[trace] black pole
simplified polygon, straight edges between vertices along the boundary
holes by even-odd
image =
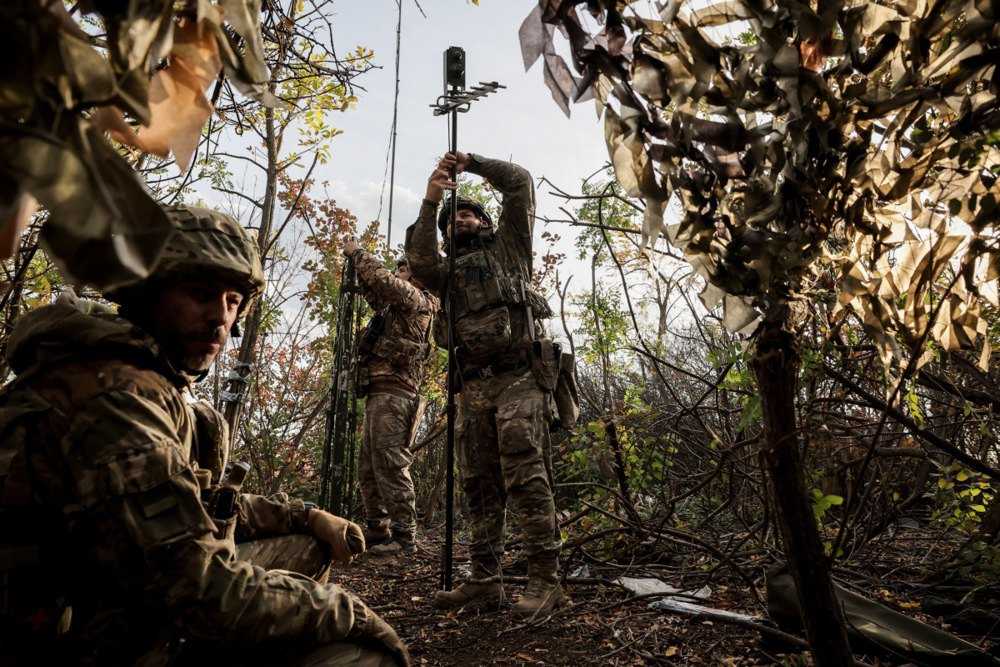
[[[323,451],[319,500],[320,506],[326,508],[330,507],[332,500],[334,457],[333,453],[339,400],[339,393],[338,389],[341,370],[341,357],[340,352],[344,337],[343,322],[343,314],[346,307],[346,295],[344,288],[347,284],[350,265],[349,259],[344,263],[340,276],[341,291],[338,296],[337,309],[337,317],[334,331],[333,350],[333,361],[334,365],[331,374],[331,382],[327,412]]]
[[[334,371],[331,398],[331,411],[328,423],[326,448],[330,456],[324,456],[328,463],[323,499],[329,504],[324,506],[337,515],[343,515],[345,511],[349,480],[351,474],[347,438],[355,436],[350,430],[351,395],[353,391],[353,378],[349,376],[354,350],[354,320],[356,308],[356,275],[352,259],[348,258],[345,264],[338,309],[337,332],[334,355]]]
[[[458,207],[457,190],[457,164],[451,168],[451,180],[456,183],[456,190],[451,194],[450,209],[450,223],[448,229],[448,271],[445,291],[448,349],[447,405],[446,468],[446,492],[445,505],[446,519],[444,547],[442,551],[442,563],[441,584],[443,590],[451,590],[453,580],[455,423],[457,412],[455,398],[459,376],[455,345],[453,296],[456,249],[455,243],[456,221]],[[458,114],[468,111],[472,103],[504,87],[496,82],[483,82],[466,90],[465,67],[465,52],[459,47],[451,47],[444,52],[444,91],[432,106],[435,116],[448,115],[450,119],[449,152],[457,156],[457,124]]]
[[[446,496],[445,503],[446,521],[445,544],[443,557],[442,588],[447,591],[452,590],[453,576],[454,511],[454,469],[455,447],[455,425],[456,415],[455,386],[458,372],[454,340],[454,320],[453,293],[455,266],[455,232],[458,202],[457,189],[452,194],[450,204],[450,224],[448,228],[448,273],[446,298],[448,302],[447,314],[448,364],[447,442],[446,449]],[[450,112],[451,127],[449,152],[457,156],[457,126],[458,110],[454,109]],[[451,169],[451,180],[457,183],[457,164]]]
[[[349,353],[349,360],[351,371],[346,392],[349,396],[348,403],[348,414],[347,441],[348,445],[347,468],[348,472],[343,503],[344,512],[341,516],[349,517],[353,516],[355,488],[355,475],[357,468],[358,449],[357,418],[358,403],[357,388],[357,379],[358,367],[355,360],[358,343],[360,336],[363,305],[356,292],[352,292],[351,296],[353,304],[353,316],[351,342]],[[352,274],[356,286],[356,274],[352,269]],[[353,260],[351,262],[353,268]]]

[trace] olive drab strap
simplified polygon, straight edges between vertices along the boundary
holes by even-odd
[[[534,318],[533,307],[527,299],[523,280],[520,284],[521,292],[521,297],[525,310],[525,325],[529,340],[533,342],[536,341],[534,322]]]

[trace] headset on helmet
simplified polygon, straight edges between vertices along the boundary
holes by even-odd
[[[189,277],[200,280],[210,277],[220,278],[231,282],[242,290],[245,297],[240,307],[241,314],[263,290],[265,281],[257,247],[239,223],[223,212],[192,206],[177,206],[164,209],[175,230],[169,238],[152,272],[144,280],[104,293],[107,299],[122,304],[138,295],[153,284],[169,279]]]
[[[473,211],[486,225],[492,226],[492,218],[481,203],[473,199],[459,196],[458,199],[457,209],[460,210],[464,209]],[[450,221],[451,205],[451,199],[448,199],[438,215],[438,227],[443,236],[447,234],[447,227]]]

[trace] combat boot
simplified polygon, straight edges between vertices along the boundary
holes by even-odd
[[[437,591],[434,595],[433,606],[438,609],[456,609],[464,607],[479,609],[499,609],[503,598],[503,590],[500,583],[486,583],[466,582],[451,591]]]
[[[546,616],[568,603],[568,598],[565,594],[559,582],[558,573],[558,555],[544,554],[529,560],[529,581],[524,593],[515,604],[513,610],[517,614],[541,617]]]
[[[525,592],[514,605],[513,610],[515,614],[542,617],[549,615],[569,602],[557,578],[550,580],[535,577],[529,579]]]
[[[464,607],[495,610],[501,606],[503,599],[503,589],[501,583],[479,583],[475,580],[488,578],[497,570],[473,565],[473,580],[467,581],[450,591],[438,591],[434,593],[433,606],[438,609],[456,609]]]
[[[367,520],[364,530],[364,536],[367,548],[371,550],[374,546],[386,544],[392,541],[392,535],[389,526],[388,520]]]
[[[392,556],[400,554],[411,555],[415,552],[415,547],[412,539],[407,539],[400,535],[397,535],[390,542],[378,544],[369,550],[372,554],[380,556]]]

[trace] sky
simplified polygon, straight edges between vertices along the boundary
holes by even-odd
[[[580,182],[608,160],[593,101],[574,106],[568,119],[553,101],[544,83],[540,62],[525,73],[518,38],[518,27],[536,4],[536,0],[483,0],[478,7],[462,0],[418,0],[428,17],[424,19],[413,0],[403,0],[399,107],[392,247],[402,243],[405,228],[415,219],[431,168],[449,144],[445,118],[433,116],[430,106],[442,90],[442,52],[451,45],[466,49],[468,85],[481,81],[498,81],[508,87],[473,105],[470,112],[459,117],[458,150],[512,160],[527,168],[535,177],[546,176],[566,191],[578,191]],[[332,159],[318,171],[318,181],[329,181],[329,193],[363,223],[377,218],[386,164],[386,153],[393,108],[396,13],[396,0],[344,1],[335,4],[334,37],[339,53],[361,44],[374,50],[378,68],[361,77],[358,106],[330,119],[343,133],[332,143]],[[558,201],[546,194],[544,187],[538,190],[538,214],[559,217]],[[561,224],[559,229],[548,229],[564,236],[562,246],[571,247],[572,228]],[[388,186],[386,181],[381,233],[387,232]],[[536,226],[536,245],[543,226]]]

